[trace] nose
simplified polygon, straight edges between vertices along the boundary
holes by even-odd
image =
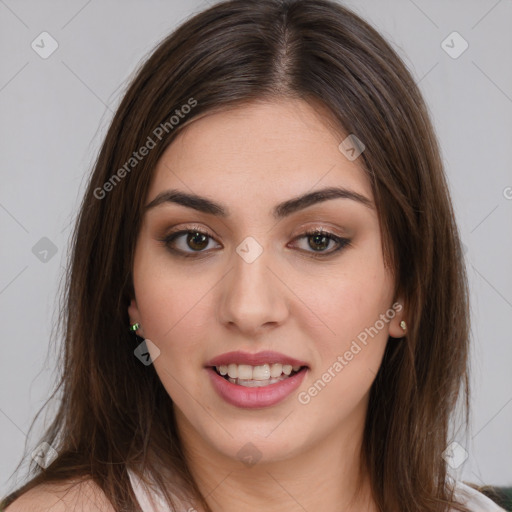
[[[256,336],[270,328],[274,328],[284,323],[289,314],[289,297],[286,291],[285,279],[277,277],[278,273],[271,263],[270,251],[266,250],[254,261],[248,262],[235,252],[233,256],[233,267],[222,281],[218,310],[220,321],[230,329],[235,329],[247,335]]]

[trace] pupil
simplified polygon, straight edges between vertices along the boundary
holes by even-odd
[[[312,235],[310,238],[314,240],[313,244],[321,245],[323,246],[319,249],[325,249],[328,245],[328,238],[324,235],[318,234],[320,235]],[[313,249],[317,249],[318,248],[312,247]]]
[[[196,232],[194,233],[189,233],[187,240],[187,242],[192,249],[196,250],[200,250],[207,246],[207,236],[201,233]],[[192,244],[196,245],[197,243],[200,247],[192,247],[190,243],[188,242],[192,242]],[[202,243],[201,241],[200,239],[202,239]]]

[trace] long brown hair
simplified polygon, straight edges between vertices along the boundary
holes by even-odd
[[[32,462],[31,480],[4,500],[4,507],[28,489],[45,482],[92,477],[117,510],[137,510],[126,469],[130,468],[141,477],[148,471],[166,494],[166,481],[159,468],[170,468],[182,477],[185,488],[209,511],[187,466],[173,416],[172,402],[152,366],[144,366],[133,354],[138,342],[128,331],[127,307],[133,294],[132,277],[133,254],[147,191],[157,160],[183,127],[199,115],[261,99],[299,98],[322,106],[331,115],[325,119],[341,132],[355,135],[367,146],[358,161],[368,175],[379,214],[385,259],[395,276],[396,294],[403,297],[408,329],[405,340],[388,343],[383,362],[372,387],[361,456],[370,478],[374,498],[381,511],[446,511],[451,507],[466,510],[454,502],[443,455],[450,435],[450,416],[461,396],[467,411],[468,399],[467,361],[469,333],[468,290],[463,255],[436,137],[424,101],[413,78],[394,50],[370,25],[341,5],[327,0],[236,0],[219,3],[186,21],[157,47],[135,76],[114,117],[98,157],[74,229],[61,326],[64,339],[60,380],[53,394],[61,391],[60,409],[42,439],[57,449],[58,457],[44,470]],[[140,159],[133,155],[143,146],[152,148]]]

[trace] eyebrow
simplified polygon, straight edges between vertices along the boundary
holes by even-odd
[[[358,193],[345,188],[337,187],[330,187],[302,195],[283,202],[275,206],[273,210],[273,216],[277,219],[281,219],[315,204],[329,200],[342,198],[355,201],[371,209],[375,209],[371,200],[364,196]],[[207,198],[177,190],[173,189],[162,192],[156,196],[145,208],[145,212],[158,206],[163,204],[172,203],[178,204],[201,212],[214,215],[220,217],[227,217],[231,214],[226,207]]]

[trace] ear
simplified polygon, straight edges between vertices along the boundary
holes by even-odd
[[[390,320],[389,331],[389,335],[394,338],[403,338],[407,333],[407,328],[405,331],[400,324],[404,320],[407,324],[406,314],[403,301],[400,296],[392,305],[390,309],[395,312],[394,317]]]
[[[141,324],[140,315],[137,304],[136,299],[132,298],[129,306],[128,307],[128,312],[130,323],[130,325],[137,323]],[[142,327],[138,327],[140,328],[135,331],[138,335],[143,335],[143,331]]]

